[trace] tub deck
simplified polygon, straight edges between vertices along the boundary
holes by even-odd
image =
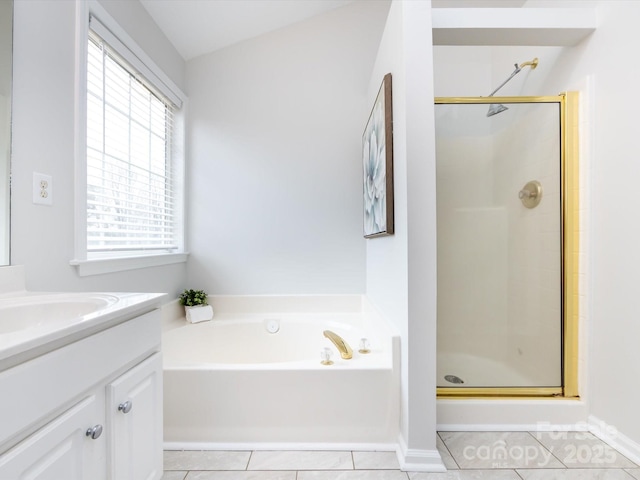
[[[378,318],[363,312],[230,312],[222,310],[209,322],[189,324],[179,319],[166,325],[163,335],[164,371],[164,435],[166,448],[234,449],[291,448],[350,448],[354,446],[387,447],[397,441],[399,417],[399,337]],[[333,344],[321,334],[327,328],[344,337],[354,350],[354,359],[342,360]],[[320,365],[320,350],[327,346],[333,351],[333,366]],[[358,343],[363,334],[370,340],[372,353],[358,354]],[[268,333],[265,320],[279,320],[278,333]]]

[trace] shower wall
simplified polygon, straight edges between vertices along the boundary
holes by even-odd
[[[507,342],[507,303],[503,293],[506,289],[508,272],[506,236],[506,210],[496,203],[493,194],[494,187],[493,142],[490,136],[490,122],[486,122],[485,131],[473,136],[460,137],[457,133],[444,131],[437,119],[436,124],[438,140],[436,144],[438,191],[437,212],[438,226],[438,354],[451,354],[463,352],[469,355],[488,357],[498,362],[507,361],[508,353],[503,347]],[[457,126],[474,120],[470,117],[461,116],[454,119]],[[474,130],[476,126],[466,125],[461,127],[465,131]]]
[[[510,122],[507,116],[513,109],[495,117],[496,121],[494,175],[496,203],[503,205],[508,213],[507,247],[508,251],[508,352],[506,360],[513,368],[536,384],[544,384],[551,371],[555,371],[560,385],[562,311],[561,310],[562,272],[560,207],[560,142],[558,129],[554,127],[559,116],[559,109],[554,105],[520,105],[515,122]],[[543,196],[539,205],[532,209],[524,208],[518,196],[519,190],[530,180],[537,180],[542,184]]]

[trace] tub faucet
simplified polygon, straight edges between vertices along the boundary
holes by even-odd
[[[352,359],[353,355],[352,349],[344,339],[335,333],[329,330],[325,330],[323,333],[325,337],[329,339],[336,347],[340,353],[341,357],[344,359]]]

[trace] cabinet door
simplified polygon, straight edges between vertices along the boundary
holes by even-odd
[[[99,398],[93,395],[86,398],[27,438],[0,457],[0,479],[5,480],[68,480],[105,479],[106,445],[105,437],[94,433],[95,439],[87,435],[87,430],[99,425],[101,430],[104,419],[104,398],[101,391]]]
[[[109,427],[109,479],[114,480],[156,480],[161,478],[163,473],[162,422],[162,362],[160,353],[156,353],[123,375],[107,386],[107,423]]]

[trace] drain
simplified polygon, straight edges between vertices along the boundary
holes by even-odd
[[[462,379],[454,375],[445,375],[444,378],[447,382],[455,384],[463,384],[464,382]]]

